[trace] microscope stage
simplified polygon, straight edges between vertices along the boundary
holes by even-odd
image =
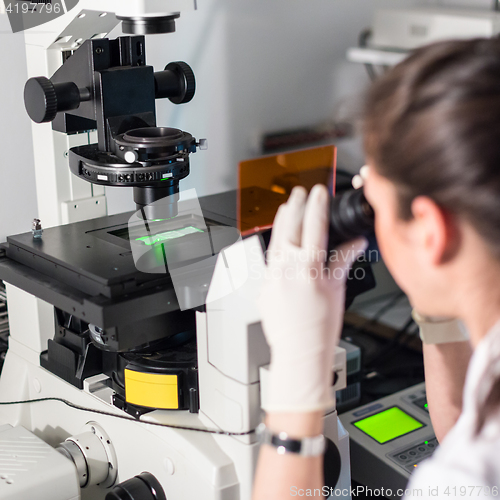
[[[128,222],[132,212],[44,229],[42,238],[36,239],[29,233],[8,237],[7,256],[15,261],[58,280],[82,292],[94,295],[99,294],[109,297],[117,297],[130,293],[171,282],[164,266],[159,270],[163,273],[144,273],[138,270],[134,261],[129,238]],[[162,243],[160,237],[166,238],[174,233],[179,234],[179,238],[163,243],[175,247],[178,252],[195,259],[197,255],[196,236],[220,225],[210,219],[205,220],[196,216],[187,217],[183,215],[178,222],[174,217],[175,226],[166,230],[165,222],[159,221],[148,224],[151,236],[144,234],[138,238],[144,246]],[[182,231],[189,232],[190,228],[194,233],[184,235]]]
[[[132,212],[44,229],[41,240],[34,239],[31,232],[9,237],[6,244],[0,245],[0,278],[88,322],[104,328],[180,310],[170,276],[163,266],[163,273],[145,273],[137,270],[128,237],[128,223]],[[168,239],[163,246],[171,247],[187,261],[203,257],[197,253],[196,238],[203,232],[209,232],[213,241],[217,242],[214,252],[231,243],[226,236],[217,239],[217,231],[230,228],[236,233],[236,191],[228,192],[200,198],[200,204],[204,217],[184,215],[171,220],[181,219],[175,228],[170,222],[156,221],[151,224],[151,239],[147,234],[144,244],[155,243],[155,235]],[[181,228],[181,236],[172,240],[170,233]]]

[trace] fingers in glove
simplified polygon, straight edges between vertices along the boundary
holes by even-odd
[[[268,250],[271,258],[272,254],[279,250],[281,243],[284,238],[284,219],[286,216],[286,204],[282,204],[279,208],[274,219],[272,230],[271,238]]]
[[[294,187],[290,196],[285,206],[283,220],[283,225],[282,229],[280,228],[280,237],[282,242],[291,244],[300,248],[301,242],[304,213],[307,197],[307,192],[304,187],[300,186]]]
[[[323,263],[326,259],[326,255],[328,238],[328,210],[327,212],[329,198],[326,186],[322,185],[316,185],[311,191],[306,205],[302,233],[302,248],[309,252],[313,260]]]

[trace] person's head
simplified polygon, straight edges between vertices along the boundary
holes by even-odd
[[[489,271],[493,280],[500,276],[500,39],[478,39],[466,41],[441,42],[417,50],[408,58],[376,81],[367,95],[364,119],[364,140],[367,162],[372,167],[364,191],[375,210],[377,239],[386,264],[398,283],[421,314],[460,316],[460,308],[467,293],[473,293],[479,281],[489,278],[483,274]],[[473,284],[474,274],[481,274]]]

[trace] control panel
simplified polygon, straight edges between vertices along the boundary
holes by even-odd
[[[350,436],[352,478],[360,484],[373,489],[381,488],[392,493],[392,498],[398,498],[397,490],[404,490],[412,472],[417,468],[421,462],[431,456],[438,445],[430,420],[424,382],[422,383],[369,404],[340,415],[340,419]]]

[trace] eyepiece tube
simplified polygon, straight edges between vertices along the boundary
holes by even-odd
[[[328,249],[330,251],[342,243],[361,236],[370,236],[374,231],[374,213],[372,208],[366,199],[362,189],[357,189],[344,192],[332,197],[330,205],[330,221]]]

